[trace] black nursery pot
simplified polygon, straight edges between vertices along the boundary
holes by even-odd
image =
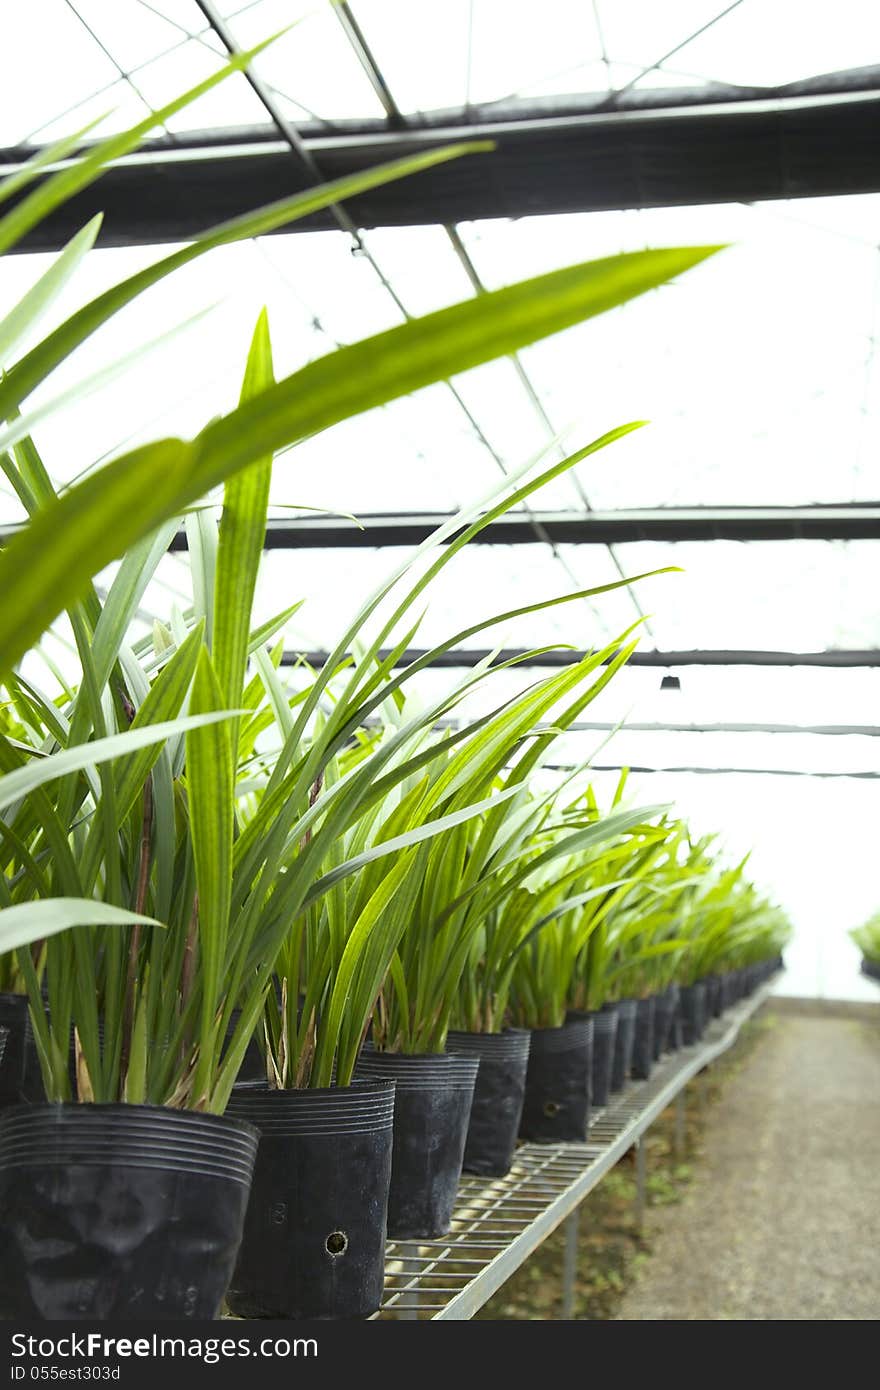
[[[388,1236],[397,1240],[434,1239],[448,1232],[461,1172],[479,1058],[450,1054],[400,1054],[379,1052],[365,1046],[357,1065],[356,1077],[367,1080],[393,1080],[396,1084],[392,1164],[388,1208]]]
[[[27,996],[13,993],[0,993],[0,1109],[24,1102],[44,1099],[40,1070],[29,1017]]]
[[[695,1044],[702,1036],[706,1023],[705,1004],[706,989],[703,982],[699,981],[689,986],[682,986],[680,990],[679,1005],[679,1015],[682,1027],[682,1041],[684,1046]]]
[[[678,1002],[679,989],[675,983],[656,996],[653,1047],[653,1057],[656,1062],[671,1046],[670,1040],[674,1032],[674,1025]]]
[[[719,1017],[722,1011],[722,981],[719,975],[713,974],[705,977],[706,991],[706,1018],[707,1022],[713,1018]]]
[[[524,1106],[520,1131],[521,1138],[540,1142],[585,1142],[590,1121],[593,1015],[579,1015],[568,1019],[562,1027],[532,1030]]]
[[[226,1113],[248,1121],[260,1132],[260,1144],[242,1242],[227,1301],[231,1311],[244,1318],[324,1318],[365,1317],[376,1311],[382,1298],[388,1191],[390,1181],[395,1087],[389,1080],[336,1088],[278,1091],[264,1084],[237,1088]]]
[[[452,1054],[479,1057],[479,1066],[474,1091],[463,1161],[463,1171],[488,1176],[503,1177],[511,1168],[523,1108],[531,1035],[528,1030],[508,1029],[503,1032],[483,1034],[451,1030],[447,1036],[446,1050]]]
[[[631,998],[616,1001],[617,1027],[612,1067],[611,1087],[612,1092],[622,1090],[630,1074],[635,1034],[637,1000]]]
[[[592,1081],[591,1092],[591,1105],[596,1106],[604,1106],[608,1104],[612,1088],[612,1080],[618,1024],[618,1006],[614,1003],[604,1005],[593,1017]]]
[[[861,963],[861,970],[863,974],[875,980],[880,980],[880,960],[874,960],[863,955]]]
[[[117,1104],[93,1105],[43,1103],[10,1108],[0,1116],[0,1318],[12,1320],[167,1320],[216,1318],[232,1273],[242,1230],[259,1137],[251,1126],[228,1118],[149,1106]]]
[[[649,1079],[653,1068],[654,1058],[654,1031],[656,1007],[656,997],[652,995],[636,1001],[635,1031],[632,1057],[631,1072],[634,1079],[641,1080]]]

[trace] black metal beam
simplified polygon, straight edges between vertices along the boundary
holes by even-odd
[[[798,652],[746,650],[637,651],[630,656],[628,666],[660,669],[687,666],[810,667],[835,669],[880,668],[880,648],[874,649],[831,649],[814,652]],[[575,664],[587,654],[585,650],[557,649],[531,656],[528,649],[502,649],[495,656],[495,664],[516,661],[525,668],[558,668]],[[427,664],[434,668],[457,669],[474,667],[492,654],[488,649],[458,649],[440,654]],[[317,669],[325,666],[329,653],[319,651],[299,652],[290,650],[283,653],[281,665],[294,666],[303,662]],[[395,668],[402,668],[427,657],[427,650],[409,648],[394,661]],[[385,649],[379,656],[384,660],[390,653]]]
[[[577,721],[566,729],[573,732],[604,732],[664,734],[668,733],[701,734],[747,734],[798,735],[848,737],[853,736],[875,738],[880,737],[880,726],[848,724],[842,725],[804,725],[764,722],[726,722],[704,723],[638,722],[614,723],[607,721]]]
[[[463,138],[495,140],[494,152],[454,161],[347,201],[346,210],[357,227],[440,223],[563,212],[789,198],[880,191],[880,161],[877,157],[880,68],[868,68],[769,91],[726,88],[673,93],[627,94],[612,108],[606,98],[511,103],[419,118],[419,129],[397,130],[392,121],[306,126],[296,130],[306,161],[292,162],[289,143],[263,127],[157,140],[110,168],[99,182],[44,219],[19,246],[24,250],[57,250],[97,209],[105,213],[99,244],[108,246],[185,240],[212,225],[312,184],[311,166],[330,179]],[[16,169],[34,151],[20,148],[0,150],[0,174]],[[294,224],[293,231],[338,226],[331,211]]]
[[[678,542],[723,540],[746,541],[797,540],[857,540],[880,539],[880,503],[767,508],[751,507],[702,507],[554,513],[511,512],[486,526],[469,544],[508,545],[536,544],[536,526],[543,540],[552,544],[615,544],[648,541]],[[366,548],[418,545],[452,518],[448,513],[384,513],[359,516],[360,526],[348,518],[324,515],[269,519],[265,549]],[[186,534],[181,530],[172,543],[173,550],[186,550]]]
[[[727,766],[723,767],[681,766],[660,767],[625,764],[589,764],[590,772],[620,772],[624,770],[638,774],[655,774],[722,775],[733,774],[751,776],[805,777],[829,779],[880,780],[880,771],[820,771],[814,770]],[[568,772],[576,770],[572,764],[547,764],[546,770]]]
[[[880,540],[880,503],[843,503],[797,507],[676,507],[605,512],[509,512],[488,525],[470,541],[470,545],[585,544],[605,545],[649,541],[675,543],[726,540],[745,542],[803,540]],[[356,522],[349,518],[330,515],[272,518],[268,521],[264,545],[265,550],[282,550],[411,547],[419,544],[452,519],[452,513],[383,513],[362,515]],[[172,540],[170,550],[181,552],[187,549],[186,532],[181,529]],[[14,524],[0,525],[0,545],[20,527]]]

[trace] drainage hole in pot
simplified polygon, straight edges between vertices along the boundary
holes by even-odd
[[[343,1231],[333,1231],[327,1238],[325,1244],[328,1253],[334,1256],[344,1254],[348,1247],[348,1237]]]
[[[553,1118],[559,1113],[560,1107],[559,1103],[551,1100],[546,1102],[543,1107],[543,1112],[546,1117]]]

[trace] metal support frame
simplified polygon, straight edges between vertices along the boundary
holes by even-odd
[[[629,1150],[641,1141],[647,1130],[702,1069],[733,1045],[743,1024],[765,1002],[772,985],[767,984],[708,1026],[703,1041],[661,1060],[649,1081],[632,1083],[607,1107],[596,1112],[587,1144],[523,1144],[518,1150],[511,1173],[499,1180],[463,1176],[449,1235],[432,1241],[388,1243],[385,1297],[378,1317],[416,1316],[447,1320],[470,1319],[554,1230],[574,1216],[587,1195]],[[562,1308],[573,1306],[574,1272],[577,1253],[576,1227],[567,1226]]]
[[[880,667],[880,648],[870,649],[831,649],[813,652],[791,652],[767,650],[653,650],[635,651],[628,659],[627,666],[648,668],[738,666],[767,667],[806,667],[843,669]],[[394,666],[399,669],[430,657],[425,665],[435,668],[460,669],[474,667],[494,654],[488,648],[456,648],[433,655],[425,648],[408,648],[396,656]],[[515,661],[525,667],[557,668],[580,663],[587,653],[585,649],[555,648],[532,654],[526,647],[497,650],[494,656],[495,665]],[[316,669],[323,668],[330,654],[322,651],[299,652],[291,650],[282,654],[281,665],[289,667],[304,663]],[[385,660],[391,653],[390,649],[381,649],[378,659]],[[614,659],[611,655],[605,664]]]
[[[470,540],[469,546],[535,544],[537,539],[555,545],[594,545],[631,544],[648,541],[675,543],[727,540],[753,542],[789,540],[880,540],[880,503],[859,502],[771,507],[706,506],[558,512],[511,511],[492,522]],[[335,515],[269,519],[264,544],[265,550],[318,548],[367,549],[418,545],[454,518],[452,513],[383,513],[359,515],[358,521]],[[187,533],[182,530],[171,540],[171,551],[187,550]]]
[[[876,160],[877,69],[861,79],[867,90],[846,89],[838,73],[836,88],[770,93],[724,91],[725,100],[706,99],[706,92],[662,92],[621,101],[619,109],[601,109],[602,99],[546,103],[513,102],[475,110],[450,112],[401,132],[392,120],[335,123],[331,134],[323,124],[297,125],[298,152],[330,179],[459,140],[494,141],[493,151],[440,166],[349,199],[350,216],[358,227],[459,223],[479,218],[848,194],[880,191],[880,163]],[[257,127],[152,142],[146,155],[125,157],[104,174],[99,185],[68,200],[28,234],[16,249],[37,251],[59,250],[99,207],[105,214],[98,245],[110,246],[189,240],[205,228],[309,186],[304,159],[298,172],[290,158],[290,140]],[[18,170],[33,149],[0,150],[0,173]],[[293,223],[294,232],[338,226],[332,211]]]
[[[646,1202],[646,1148],[645,1139],[642,1135],[634,1144],[636,1164],[636,1197],[635,1206],[636,1224],[640,1230],[644,1225]]]
[[[676,1095],[675,1104],[674,1151],[676,1157],[680,1159],[684,1156],[686,1145],[686,1121],[687,1115],[686,1092],[684,1088]]]
[[[574,1317],[574,1290],[577,1268],[579,1237],[579,1217],[580,1209],[576,1208],[565,1220],[565,1243],[562,1300],[562,1317],[568,1321]]]

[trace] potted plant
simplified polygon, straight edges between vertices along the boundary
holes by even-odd
[[[435,770],[434,795],[455,805],[494,793],[496,803],[480,821],[432,843],[418,872],[420,884],[373,1022],[372,1046],[359,1065],[364,1074],[393,1074],[411,1086],[406,1110],[398,1104],[389,1222],[390,1233],[403,1239],[436,1237],[448,1229],[467,1138],[471,1105],[467,1098],[466,1058],[479,1058],[496,1090],[501,1074],[513,1074],[513,1092],[525,1057],[522,1037],[472,1041],[457,1031],[452,1050],[444,1052],[450,1023],[459,1003],[469,962],[487,935],[487,917],[504,912],[529,878],[550,870],[551,862],[601,833],[593,826],[564,840],[549,831],[539,855],[522,855],[522,844],[547,820],[553,801],[545,797],[529,803],[526,781],[545,757],[552,743],[612,676],[629,652],[624,648],[603,672],[601,668],[619,647],[619,643],[537,683],[502,709]],[[504,1018],[500,996],[507,995],[512,962],[506,962],[494,985],[499,994],[479,1010],[485,1025]],[[478,1100],[477,1127],[492,1125],[483,1108],[490,1100],[485,1089]]]
[[[257,1135],[244,1121],[222,1115],[271,986],[275,959],[294,920],[360,864],[342,864],[320,877],[327,856],[364,805],[328,791],[317,808],[308,799],[370,703],[362,687],[327,733],[303,737],[324,689],[320,682],[293,721],[259,807],[247,824],[239,813],[236,768],[250,715],[247,661],[288,615],[252,634],[249,619],[273,451],[353,414],[508,351],[660,283],[710,252],[649,252],[584,266],[481,297],[339,351],[274,384],[265,322],[257,326],[240,405],[189,440],[163,440],[131,450],[57,494],[31,440],[31,428],[51,407],[28,404],[34,390],[119,308],[194,256],[230,240],[258,234],[425,163],[417,159],[342,181],[218,228],[94,300],[15,361],[10,322],[20,334],[73,270],[98,231],[93,221],[62,255],[58,267],[4,320],[6,367],[0,389],[2,465],[30,518],[0,555],[5,602],[0,621],[0,672],[13,701],[33,725],[28,747],[3,737],[5,889],[0,950],[13,950],[27,990],[48,1105],[7,1111],[0,1128],[0,1208],[19,1213],[4,1229],[5,1306],[13,1316],[212,1316],[232,1263],[250,1178]],[[183,510],[227,480],[219,540],[199,512],[189,525],[203,600],[201,623],[139,653],[126,640],[128,622]],[[59,203],[95,180],[109,161],[134,149],[144,133],[248,61],[247,55],[141,124],[86,151],[80,159],[42,177],[86,132],[39,154],[2,192],[13,201],[0,223],[0,250],[7,250]],[[60,712],[13,669],[61,610],[69,614],[84,678]],[[28,1247],[30,1213],[50,1232],[56,1219],[79,1234],[70,1252]],[[163,1242],[153,1236],[180,1208],[192,1213],[199,1240]],[[133,1217],[123,1231],[101,1199],[114,1184],[131,1195]],[[124,562],[103,604],[90,582],[93,575],[120,554]],[[41,1278],[30,1282],[22,1269],[37,1253]],[[171,1173],[164,1158],[171,1143],[180,1159]],[[377,766],[359,786],[366,797]],[[71,1144],[81,1160],[68,1169]]]
[[[862,957],[861,969],[863,973],[872,978],[880,979],[880,914],[874,914],[864,924],[851,930],[849,934],[851,938],[861,951]]]

